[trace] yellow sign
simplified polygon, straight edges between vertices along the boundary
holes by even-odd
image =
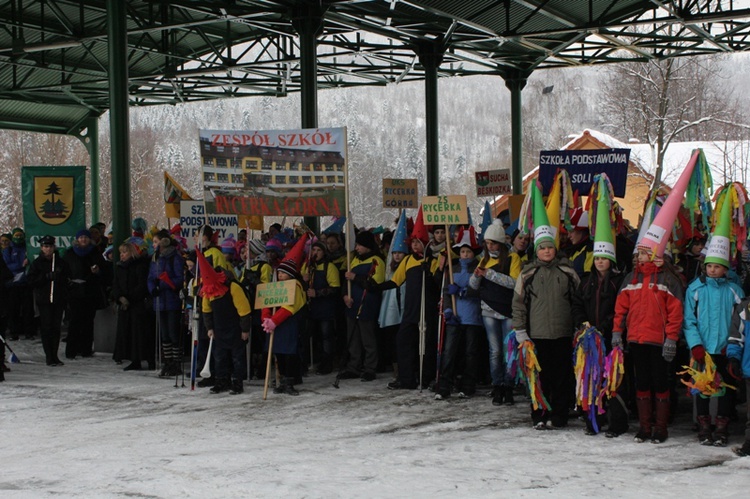
[[[34,178],[34,202],[35,212],[37,216],[43,223],[55,226],[63,224],[71,216],[74,205],[74,178],[65,176],[55,177],[44,177],[38,176]]]
[[[382,179],[383,189],[382,194],[383,208],[395,208],[402,209],[409,208],[418,209],[418,183],[417,179]]]
[[[281,281],[259,284],[256,289],[256,297],[254,307],[256,309],[268,308],[294,304],[296,287],[296,280],[288,280],[286,281]]]
[[[465,195],[452,195],[448,196],[427,196],[422,198],[422,210],[424,223],[428,225],[459,225],[468,223],[467,199]]]
[[[238,215],[238,227],[241,231],[241,229],[257,230],[263,231],[264,227],[264,217],[259,215]]]

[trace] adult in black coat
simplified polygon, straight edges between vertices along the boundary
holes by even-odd
[[[93,355],[94,320],[97,309],[106,307],[106,298],[104,298],[104,289],[109,280],[108,269],[102,255],[91,242],[89,230],[83,229],[76,232],[76,240],[73,246],[65,252],[63,258],[70,267],[70,293],[69,322],[66,349],[66,355],[67,359],[73,359],[78,355],[88,357]]]
[[[112,289],[112,296],[118,308],[117,319],[117,331],[113,359],[117,362],[128,359],[132,362],[124,368],[125,371],[141,369],[143,360],[147,361],[150,369],[154,369],[154,345],[153,330],[145,325],[149,322],[147,316],[146,302],[151,299],[148,291],[147,284],[150,262],[148,255],[141,255],[139,250],[131,243],[125,243],[119,246],[119,254],[120,260],[115,264]]]
[[[61,334],[62,317],[68,300],[68,290],[70,274],[69,264],[56,252],[54,237],[47,235],[40,238],[41,252],[29,267],[28,278],[33,291],[34,298],[40,314],[40,326],[41,338],[46,360],[47,366],[62,366],[63,364],[58,357],[58,352]]]

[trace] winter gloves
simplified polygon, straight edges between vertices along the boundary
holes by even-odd
[[[675,359],[677,349],[677,345],[676,341],[668,337],[663,344],[662,352],[662,356],[667,362],[671,362]]]
[[[450,308],[446,308],[443,313],[447,325],[457,326],[460,325],[460,320],[458,316],[454,314],[453,310]]]
[[[706,353],[705,348],[701,345],[697,345],[691,348],[691,352],[693,359],[702,365],[705,361],[705,357]]]
[[[738,381],[742,379],[743,374],[740,362],[740,360],[736,358],[728,358],[728,364],[727,369],[728,373],[734,380]]]
[[[456,284],[449,284],[447,289],[447,293],[450,295],[456,295],[460,293],[461,287]]]
[[[122,296],[118,299],[119,305],[120,303],[120,309],[125,312],[128,308],[130,303],[129,302],[126,297]]]
[[[612,341],[611,343],[613,348],[617,347],[621,347],[623,344],[622,333],[620,332],[613,332],[612,335]]]
[[[519,345],[521,345],[526,341],[530,341],[530,337],[529,336],[525,330],[516,330],[516,339]]]

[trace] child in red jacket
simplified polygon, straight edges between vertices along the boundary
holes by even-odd
[[[669,390],[670,369],[675,356],[683,319],[683,291],[681,281],[670,264],[660,256],[652,257],[651,248],[639,247],[636,268],[626,276],[616,302],[612,341],[613,346],[621,343],[625,333],[635,369],[636,385],[636,399],[640,428],[634,439],[639,443],[650,439],[652,443],[663,443],[668,437],[667,426],[670,411]],[[654,409],[656,416],[653,428],[651,422]]]

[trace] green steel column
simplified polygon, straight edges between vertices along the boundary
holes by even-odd
[[[443,59],[444,49],[441,43],[434,42],[419,46],[417,50],[420,63],[424,67],[425,81],[425,108],[426,130],[426,179],[427,195],[434,196],[439,194],[439,131],[438,114],[439,110],[438,99],[438,69]]]
[[[511,170],[513,194],[523,194],[523,148],[522,125],[522,90],[525,86],[530,72],[526,71],[512,70],[507,73],[502,75],[506,86],[511,92],[511,134],[512,158]]]
[[[115,247],[115,257],[117,257],[117,246],[130,235],[130,222],[131,218],[130,203],[129,125],[128,92],[128,62],[126,20],[126,2],[119,0],[106,0],[107,12],[108,52],[109,60],[111,160],[112,213]]]
[[[84,120],[82,125],[86,130],[85,134],[78,133],[74,135],[82,142],[90,157],[89,180],[91,191],[91,225],[99,221],[100,213],[100,184],[99,182],[100,172],[98,130],[98,117],[93,116]]]
[[[298,34],[300,43],[300,74],[301,96],[301,128],[318,128],[317,81],[317,38],[321,31],[324,11],[317,4],[304,4],[291,13],[292,25]],[[316,235],[320,230],[319,217],[304,217],[304,222]]]

